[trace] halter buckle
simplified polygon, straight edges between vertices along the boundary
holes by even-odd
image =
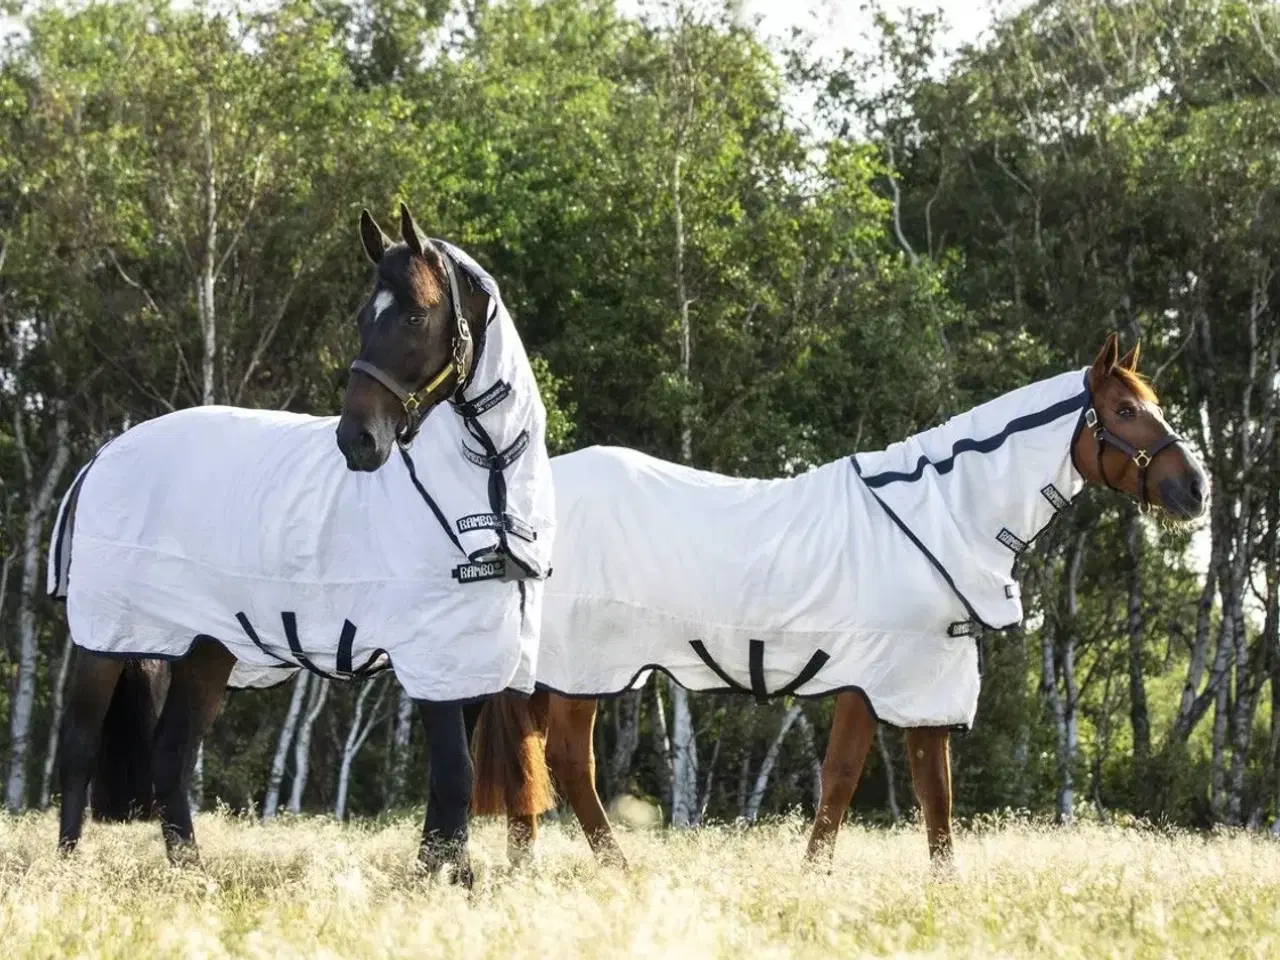
[[[1152,459],[1146,450],[1138,450],[1133,456],[1134,463],[1141,469],[1146,469]]]
[[[411,415],[415,414],[422,405],[422,403],[417,394],[408,394],[402,402],[406,412]]]
[[[1091,406],[1085,411],[1084,418],[1086,426],[1092,430],[1097,431],[1099,424],[1099,419],[1095,409]]]

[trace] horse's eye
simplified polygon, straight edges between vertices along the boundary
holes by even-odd
[[[1128,404],[1126,404],[1119,407],[1116,414],[1123,420],[1132,420],[1136,415],[1136,408]]]
[[[425,322],[426,318],[424,314],[417,312],[411,312],[404,315],[404,322],[411,326],[420,326]]]

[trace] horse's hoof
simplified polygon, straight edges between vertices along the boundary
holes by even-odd
[[[167,845],[167,855],[171,866],[181,869],[190,868],[198,869],[202,867],[202,863],[198,847],[194,841],[176,842]]]
[[[57,851],[60,856],[68,856],[74,853],[78,844],[78,839],[60,839],[57,846]]]
[[[473,890],[475,879],[473,870],[470,863],[455,864],[450,873],[450,883],[468,890]]]

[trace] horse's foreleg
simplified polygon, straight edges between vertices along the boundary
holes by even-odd
[[[469,814],[474,787],[474,774],[462,707],[417,701],[426,731],[429,760],[429,791],[428,806],[419,854],[419,862],[431,875],[445,863],[453,866],[452,881],[471,888],[474,879],[468,848]]]
[[[951,817],[952,813],[952,790],[949,747],[950,731],[943,727],[910,728],[905,734],[915,793],[925,816],[930,856],[934,861],[948,861],[952,855]]]
[[[59,753],[60,809],[59,849],[64,852],[72,852],[81,836],[89,786],[94,770],[101,739],[103,722],[123,666],[123,661],[77,648],[66,705],[60,721]]]
[[[598,704],[596,700],[569,699],[551,695],[547,747],[547,760],[570,804],[596,857],[602,862],[626,868],[627,862],[613,834],[596,788],[593,733]]]
[[[222,700],[236,658],[220,643],[205,636],[196,640],[188,654],[172,666],[168,691],[155,731],[152,760],[156,802],[169,859],[173,864],[199,861],[188,797],[188,789],[199,743],[211,726]]]
[[[876,722],[864,698],[853,691],[838,695],[827,749],[822,770],[822,794],[806,855],[809,860],[829,860],[832,855],[841,822],[856,790],[866,758],[875,735]]]

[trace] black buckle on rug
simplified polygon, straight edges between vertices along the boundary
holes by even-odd
[[[772,693],[767,690],[764,677],[764,641],[753,639],[749,641],[749,671],[751,684],[750,688],[743,686],[726,673],[714,659],[700,639],[689,642],[694,651],[707,667],[733,691],[752,694],[759,703],[766,703],[772,697],[782,697],[790,695],[814,678],[831,657],[824,651],[818,649],[792,681]]]

